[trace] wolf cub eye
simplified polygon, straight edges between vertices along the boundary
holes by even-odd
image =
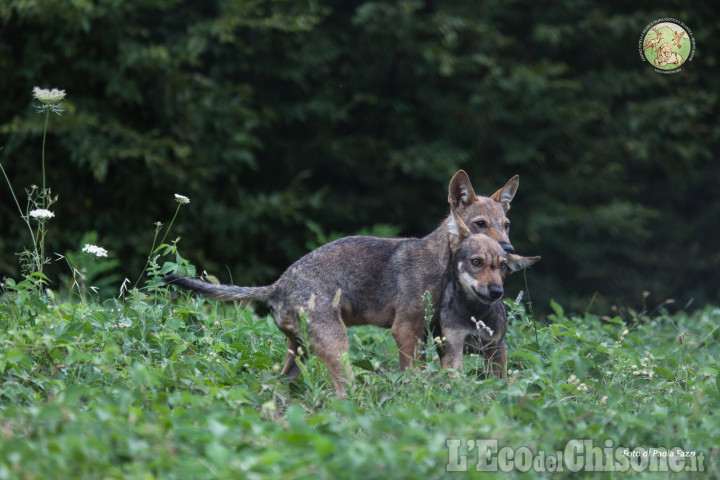
[[[509,231],[510,227],[510,223],[508,222],[509,223],[505,223],[504,227],[506,231]]]
[[[482,261],[480,259],[474,258],[475,259],[471,259],[471,264],[474,266],[478,266],[482,265]]]
[[[487,226],[485,221],[483,220],[479,220],[475,222],[478,227],[481,228],[485,228]]]
[[[506,262],[502,262],[500,265],[500,267],[503,271],[504,270],[507,268],[507,264]]]

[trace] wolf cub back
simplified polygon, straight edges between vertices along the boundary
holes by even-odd
[[[423,342],[426,332],[423,298],[424,292],[429,292],[433,304],[440,304],[451,257],[448,235],[454,216],[469,224],[474,232],[483,232],[493,239],[501,250],[514,252],[508,236],[509,222],[506,215],[518,186],[518,176],[514,177],[490,197],[476,196],[465,171],[459,170],[449,183],[448,198],[452,212],[433,232],[422,238],[387,239],[361,236],[347,237],[322,246],[302,257],[289,267],[273,284],[261,287],[245,287],[215,284],[171,274],[164,281],[209,297],[227,301],[255,300],[267,304],[272,310],[276,325],[288,337],[287,354],[281,373],[293,379],[301,374],[295,358],[311,349],[328,367],[336,392],[343,393],[348,380],[343,358],[349,351],[346,327],[369,324],[390,329],[398,347],[400,369],[414,365],[417,358],[424,358],[416,350]],[[300,326],[305,320],[307,336],[303,335]],[[301,345],[306,339],[310,345]]]

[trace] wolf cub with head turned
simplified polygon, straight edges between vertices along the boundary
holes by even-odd
[[[486,373],[505,379],[507,366],[507,353],[504,341],[507,328],[507,310],[501,299],[504,293],[503,282],[506,274],[521,270],[539,261],[541,257],[524,257],[506,252],[497,241],[481,233],[472,234],[464,222],[454,211],[448,231],[452,255],[448,282],[444,292],[439,317],[439,333],[443,340],[440,351],[441,363],[444,368],[462,369],[464,352],[483,354]]]

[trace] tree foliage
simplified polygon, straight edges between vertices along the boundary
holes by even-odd
[[[0,56],[6,102],[0,103],[0,159],[17,190],[36,182],[43,120],[33,112],[30,91],[34,85],[67,89],[66,114],[52,120],[48,142],[48,183],[60,197],[50,247],[59,252],[76,245],[85,232],[98,231],[100,242],[121,260],[122,276],[137,277],[150,249],[155,221],[171,217],[175,192],[192,198],[170,235],[183,237],[180,248],[201,268],[238,283],[265,283],[314,245],[336,234],[380,230],[421,237],[446,215],[446,184],[456,169],[466,168],[478,192],[491,193],[517,172],[522,182],[511,212],[513,242],[520,253],[544,256],[527,278],[534,301],[547,305],[551,297],[585,310],[594,294],[598,305],[641,305],[644,290],[652,293],[647,302],[706,300],[720,295],[718,236],[720,166],[716,163],[720,134],[716,64],[718,27],[710,5],[695,1],[664,10],[632,4],[565,1],[551,6],[525,1],[501,2],[220,1],[216,2],[12,0],[1,5]],[[698,47],[693,60],[676,75],[661,75],[639,59],[638,39],[645,25],[662,16],[679,18],[691,27]],[[17,275],[16,252],[26,241],[8,192],[2,188],[0,268],[4,275]]]

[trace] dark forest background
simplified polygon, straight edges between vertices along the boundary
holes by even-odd
[[[517,173],[521,184],[509,215],[513,225],[511,239],[519,253],[544,257],[526,276],[535,308],[546,309],[552,299],[577,311],[605,312],[609,307],[651,308],[673,298],[670,309],[716,302],[720,293],[720,147],[719,98],[720,21],[712,2],[466,1],[235,1],[11,0],[0,4],[0,159],[17,192],[40,181],[40,156],[44,116],[35,112],[32,87],[66,89],[65,114],[51,117],[47,145],[48,184],[59,197],[48,236],[48,252],[77,251],[84,235],[91,231],[118,262],[105,295],[116,295],[122,278],[139,276],[152,244],[156,221],[168,222],[175,211],[174,192],[190,197],[167,238],[181,237],[180,252],[203,270],[238,284],[266,284],[308,250],[335,237],[359,232],[403,236],[424,236],[447,214],[447,183],[456,169],[466,168],[478,193],[490,194]],[[695,57],[676,74],[662,75],[641,59],[638,43],[644,27],[662,16],[676,18],[691,27],[696,43]],[[20,275],[17,252],[31,242],[6,184],[0,184],[0,277]],[[526,288],[521,275],[511,278],[514,289]],[[54,265],[59,279],[68,266]]]

